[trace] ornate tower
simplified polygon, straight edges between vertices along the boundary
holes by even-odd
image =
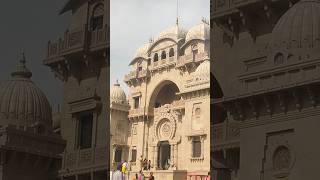
[[[125,93],[117,81],[110,90],[110,153],[111,165],[110,170],[116,170],[118,164],[124,161],[128,161],[128,149],[127,140],[129,128],[128,113],[129,109],[129,105]]]
[[[109,18],[106,13],[109,8],[109,1],[105,0],[92,0],[76,1],[70,0],[66,4],[60,13],[71,11],[72,15],[70,29],[66,30],[64,36],[55,41],[48,41],[47,55],[44,60],[44,64],[50,67],[54,74],[64,83],[64,87],[63,91],[64,95],[60,116],[61,116],[61,135],[67,141],[67,145],[63,154],[62,168],[60,172],[61,179],[89,179],[93,180],[106,179],[108,170],[108,159],[109,154],[108,141],[109,115],[106,114],[109,107],[108,97],[109,71],[109,26]]]

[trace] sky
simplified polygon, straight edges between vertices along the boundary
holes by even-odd
[[[46,95],[53,108],[54,112],[58,104],[62,103],[62,84],[60,80],[56,79],[50,69],[42,64],[42,60],[45,58],[47,43],[50,40],[55,40],[63,34],[68,27],[70,19],[70,14],[59,15],[59,11],[63,6],[67,0],[10,0],[8,1],[2,1],[0,7],[0,81],[4,81],[10,79],[10,73],[14,70],[17,63],[20,58],[21,51],[24,49],[27,61],[27,66],[33,74],[32,79],[35,83]]]
[[[121,87],[128,93],[128,88],[124,82],[124,75],[130,73],[128,72],[132,69],[128,66],[138,48],[149,41],[150,38],[155,37],[162,31],[171,26],[175,25],[177,14],[177,5],[176,0],[111,0],[110,8],[111,6],[110,29],[111,33],[110,35],[111,39],[110,46],[110,65],[111,69],[110,74],[110,85],[113,85],[118,78]],[[200,23],[203,17],[209,20],[210,14],[210,0],[179,0],[178,12],[179,22],[184,28],[188,29]]]

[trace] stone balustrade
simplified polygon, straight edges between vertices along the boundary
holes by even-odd
[[[186,65],[192,63],[204,61],[204,60],[209,58],[209,57],[208,53],[202,52],[204,53],[194,54],[195,55],[191,54],[186,55],[179,57],[179,58],[177,62],[177,67],[185,66]]]
[[[84,25],[84,27],[78,29],[68,30],[64,33],[63,37],[58,39],[57,41],[49,41],[47,47],[47,55],[44,61],[45,64],[49,64],[54,62],[59,61],[61,56],[83,52],[86,50],[89,51],[95,51],[103,49],[106,49],[109,41],[109,28],[106,26],[101,29],[92,31],[88,29],[87,25]]]
[[[211,144],[213,147],[213,149],[219,149],[227,147],[238,147],[239,140],[240,136],[239,122],[226,122],[225,120],[225,122],[217,124],[211,126],[211,134],[212,140],[211,138],[212,143]]]
[[[144,108],[136,108],[138,109],[133,109],[129,110],[129,113],[128,117],[131,118],[136,118],[141,117],[145,115],[148,116],[152,116],[153,114],[153,109],[151,108],[146,108],[146,111],[144,111]]]
[[[107,147],[97,147],[95,148],[81,149],[69,152],[65,151],[63,154],[63,159],[62,170],[70,169],[74,169],[83,167],[83,168],[91,166],[96,166],[107,165],[107,161],[108,152]]]

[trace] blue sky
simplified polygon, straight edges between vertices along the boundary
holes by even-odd
[[[118,79],[123,89],[127,92],[128,88],[123,81],[124,75],[130,71],[130,67],[128,66],[134,55],[136,50],[145,43],[148,42],[151,37],[155,37],[163,30],[175,24],[177,12],[176,0],[111,0],[111,17],[110,21],[111,32],[110,36],[111,38],[110,63],[111,67],[110,74],[111,77],[110,82],[112,86],[117,79]],[[209,21],[210,13],[210,0],[179,0],[179,21],[182,26],[187,29],[199,23],[203,17],[207,18]]]

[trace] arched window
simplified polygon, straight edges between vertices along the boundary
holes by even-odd
[[[169,57],[173,57],[174,55],[174,49],[172,48],[170,48],[169,53]]]
[[[161,56],[162,61],[164,59],[166,59],[166,52],[164,51],[162,51]]]
[[[198,48],[196,44],[192,45],[191,49],[192,47],[192,53],[194,54],[198,54]]]
[[[91,30],[98,30],[103,28],[103,21],[104,9],[104,5],[101,3],[98,4],[93,8],[91,20]]]
[[[274,58],[274,63],[275,65],[279,65],[284,63],[284,57],[282,53],[277,53]]]
[[[153,60],[154,58],[154,62],[157,62],[158,60],[158,54],[156,53],[155,52],[154,56]]]

